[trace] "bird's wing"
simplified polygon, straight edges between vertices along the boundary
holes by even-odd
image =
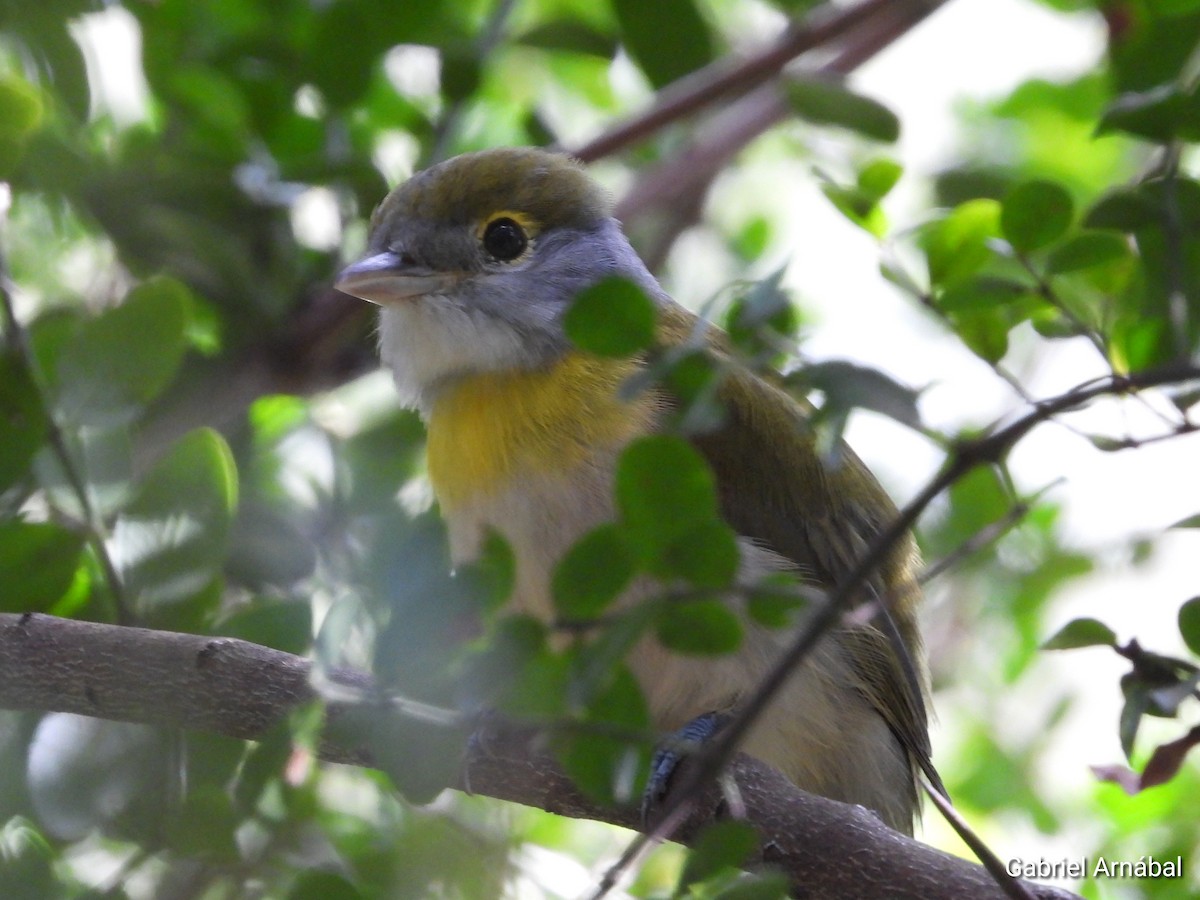
[[[691,439],[714,470],[724,517],[736,531],[795,563],[807,579],[829,588],[848,573],[871,541],[897,510],[868,469],[848,447],[840,447],[837,462],[823,463],[805,409],[785,392],[731,361],[717,394],[725,409],[725,421],[719,428]],[[912,614],[892,617],[899,640],[873,624],[840,627],[836,637],[846,648],[860,680],[856,687],[889,725],[917,767],[931,773],[927,719],[918,659],[920,640]],[[915,544],[908,535],[886,555],[878,571],[859,595],[881,597],[887,609],[911,612],[921,593],[915,579],[917,563]],[[902,659],[896,644],[907,648],[908,660]]]

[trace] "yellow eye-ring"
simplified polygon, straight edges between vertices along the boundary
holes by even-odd
[[[530,238],[524,217],[514,213],[502,212],[491,217],[483,227],[480,237],[484,250],[497,261],[510,262],[517,259],[525,253],[529,246]]]

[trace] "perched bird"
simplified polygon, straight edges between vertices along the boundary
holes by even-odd
[[[834,584],[896,510],[869,471],[848,448],[829,466],[815,447],[805,408],[785,392],[730,359],[721,331],[700,322],[665,293],[626,240],[605,193],[570,158],[534,149],[498,149],[458,156],[419,173],[387,195],[372,217],[368,252],[339,275],[337,289],[380,305],[380,351],[404,403],[420,412],[427,426],[428,473],[458,562],[474,558],[489,527],[506,537],[516,556],[515,608],[551,619],[550,577],[559,558],[581,535],[616,516],[612,489],[617,456],[632,439],[661,430],[678,400],[658,388],[629,397],[621,387],[646,361],[602,358],[581,352],[564,336],[563,315],[580,291],[609,276],[623,276],[643,288],[657,306],[660,342],[670,347],[707,328],[710,348],[728,364],[717,392],[727,414],[715,429],[689,438],[714,470],[722,516],[739,536],[740,578],[750,581],[767,572],[791,569],[820,587]],[[876,625],[843,625],[826,636],[750,732],[743,750],[783,770],[801,788],[875,810],[889,826],[910,833],[918,801],[916,776],[929,754],[923,682],[923,658],[916,620],[915,544],[908,538],[893,548],[864,594],[885,595],[907,663],[894,640]],[[632,651],[628,663],[640,681],[656,726],[676,731],[699,717],[736,708],[785,645],[789,635],[747,622],[745,640],[731,655],[702,658],[672,654],[648,635]],[[620,602],[633,602],[649,590],[643,583]]]

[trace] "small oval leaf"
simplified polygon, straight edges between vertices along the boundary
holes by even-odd
[[[595,528],[577,541],[566,553],[555,568],[552,580],[552,593],[556,609],[565,617],[583,619],[594,618],[603,612],[629,583],[635,572],[636,559],[617,525],[609,523]]]
[[[895,142],[900,134],[899,118],[883,104],[852,91],[839,83],[816,78],[793,78],[787,82],[786,91],[790,106],[797,115],[812,123],[841,126],[878,141]]]
[[[748,823],[734,820],[717,821],[704,829],[689,852],[687,860],[679,879],[676,896],[684,896],[690,887],[708,879],[724,870],[741,867],[758,847],[759,837],[755,828]]]
[[[1092,646],[1113,646],[1116,642],[1116,635],[1108,626],[1093,618],[1081,618],[1070,621],[1042,645],[1043,649],[1056,650],[1073,649]]]
[[[54,524],[13,521],[0,524],[0,607],[1,612],[46,612],[66,592],[74,579],[84,542],[82,537]]]
[[[624,45],[655,88],[660,88],[710,62],[714,57],[714,42],[712,32],[693,0],[656,0],[648,3],[643,0],[613,0],[612,6],[619,24]]]
[[[58,370],[61,391],[60,407],[64,416],[71,422],[106,425],[128,421],[165,388],[174,377],[185,351],[189,301],[187,289],[175,279],[157,276],[134,288],[120,305],[83,324],[64,351]]]
[[[713,599],[689,599],[671,603],[666,607],[656,627],[657,637],[664,646],[681,654],[703,656],[724,655],[736,650],[742,641],[743,628],[736,614],[722,601]]]
[[[717,518],[717,496],[713,475],[699,452],[681,438],[671,435],[653,435],[637,439],[623,451],[617,465],[616,496],[619,510],[635,552],[643,559],[652,559],[698,526]]]
[[[580,349],[602,356],[620,358],[631,356],[651,346],[655,336],[656,311],[653,302],[639,286],[625,278],[609,277],[579,293],[566,313],[563,323],[568,338]]]
[[[1057,182],[1045,180],[1033,180],[1018,185],[1008,192],[1003,202],[1001,213],[1001,227],[1004,235],[1018,252],[1028,252],[1047,246],[1065,233],[1071,222],[1074,214],[1074,206],[1070,194]]]
[[[1178,613],[1178,626],[1182,637],[1189,650],[1200,657],[1200,597],[1194,597],[1183,604]]]
[[[1123,237],[1108,232],[1096,231],[1077,234],[1052,250],[1047,258],[1046,269],[1049,274],[1062,274],[1101,266],[1129,257],[1131,251]]]

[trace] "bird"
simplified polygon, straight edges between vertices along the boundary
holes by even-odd
[[[563,318],[579,293],[609,277],[635,283],[654,302],[659,343],[674,348],[699,335],[722,366],[716,394],[725,413],[716,425],[687,436],[712,470],[722,518],[737,534],[740,581],[790,571],[816,587],[828,589],[849,571],[871,541],[898,513],[876,478],[847,446],[830,455],[818,446],[811,423],[812,408],[784,390],[779,380],[738,362],[723,332],[673,300],[639,258],[614,215],[611,198],[571,156],[522,146],[465,153],[425,168],[392,190],[372,213],[366,252],[337,275],[336,289],[379,305],[378,348],[404,406],[418,411],[426,426],[427,469],[456,565],[475,560],[492,530],[509,541],[517,567],[509,608],[552,621],[551,579],[557,563],[579,537],[616,518],[614,476],[621,453],[636,439],[666,431],[681,401],[659,385],[632,394],[624,387],[650,364],[645,355],[613,359],[579,350],[566,335]],[[741,749],[780,770],[802,789],[869,809],[892,828],[910,835],[919,809],[919,772],[930,771],[926,665],[917,619],[919,559],[914,539],[908,534],[891,546],[862,595],[878,597],[889,611],[887,628],[876,620],[844,622],[825,635],[747,734]],[[780,654],[790,635],[748,621],[740,647],[728,655],[701,657],[672,653],[647,634],[626,660],[643,690],[654,726],[669,734],[734,711]],[[618,602],[635,603],[650,591],[642,579]]]

